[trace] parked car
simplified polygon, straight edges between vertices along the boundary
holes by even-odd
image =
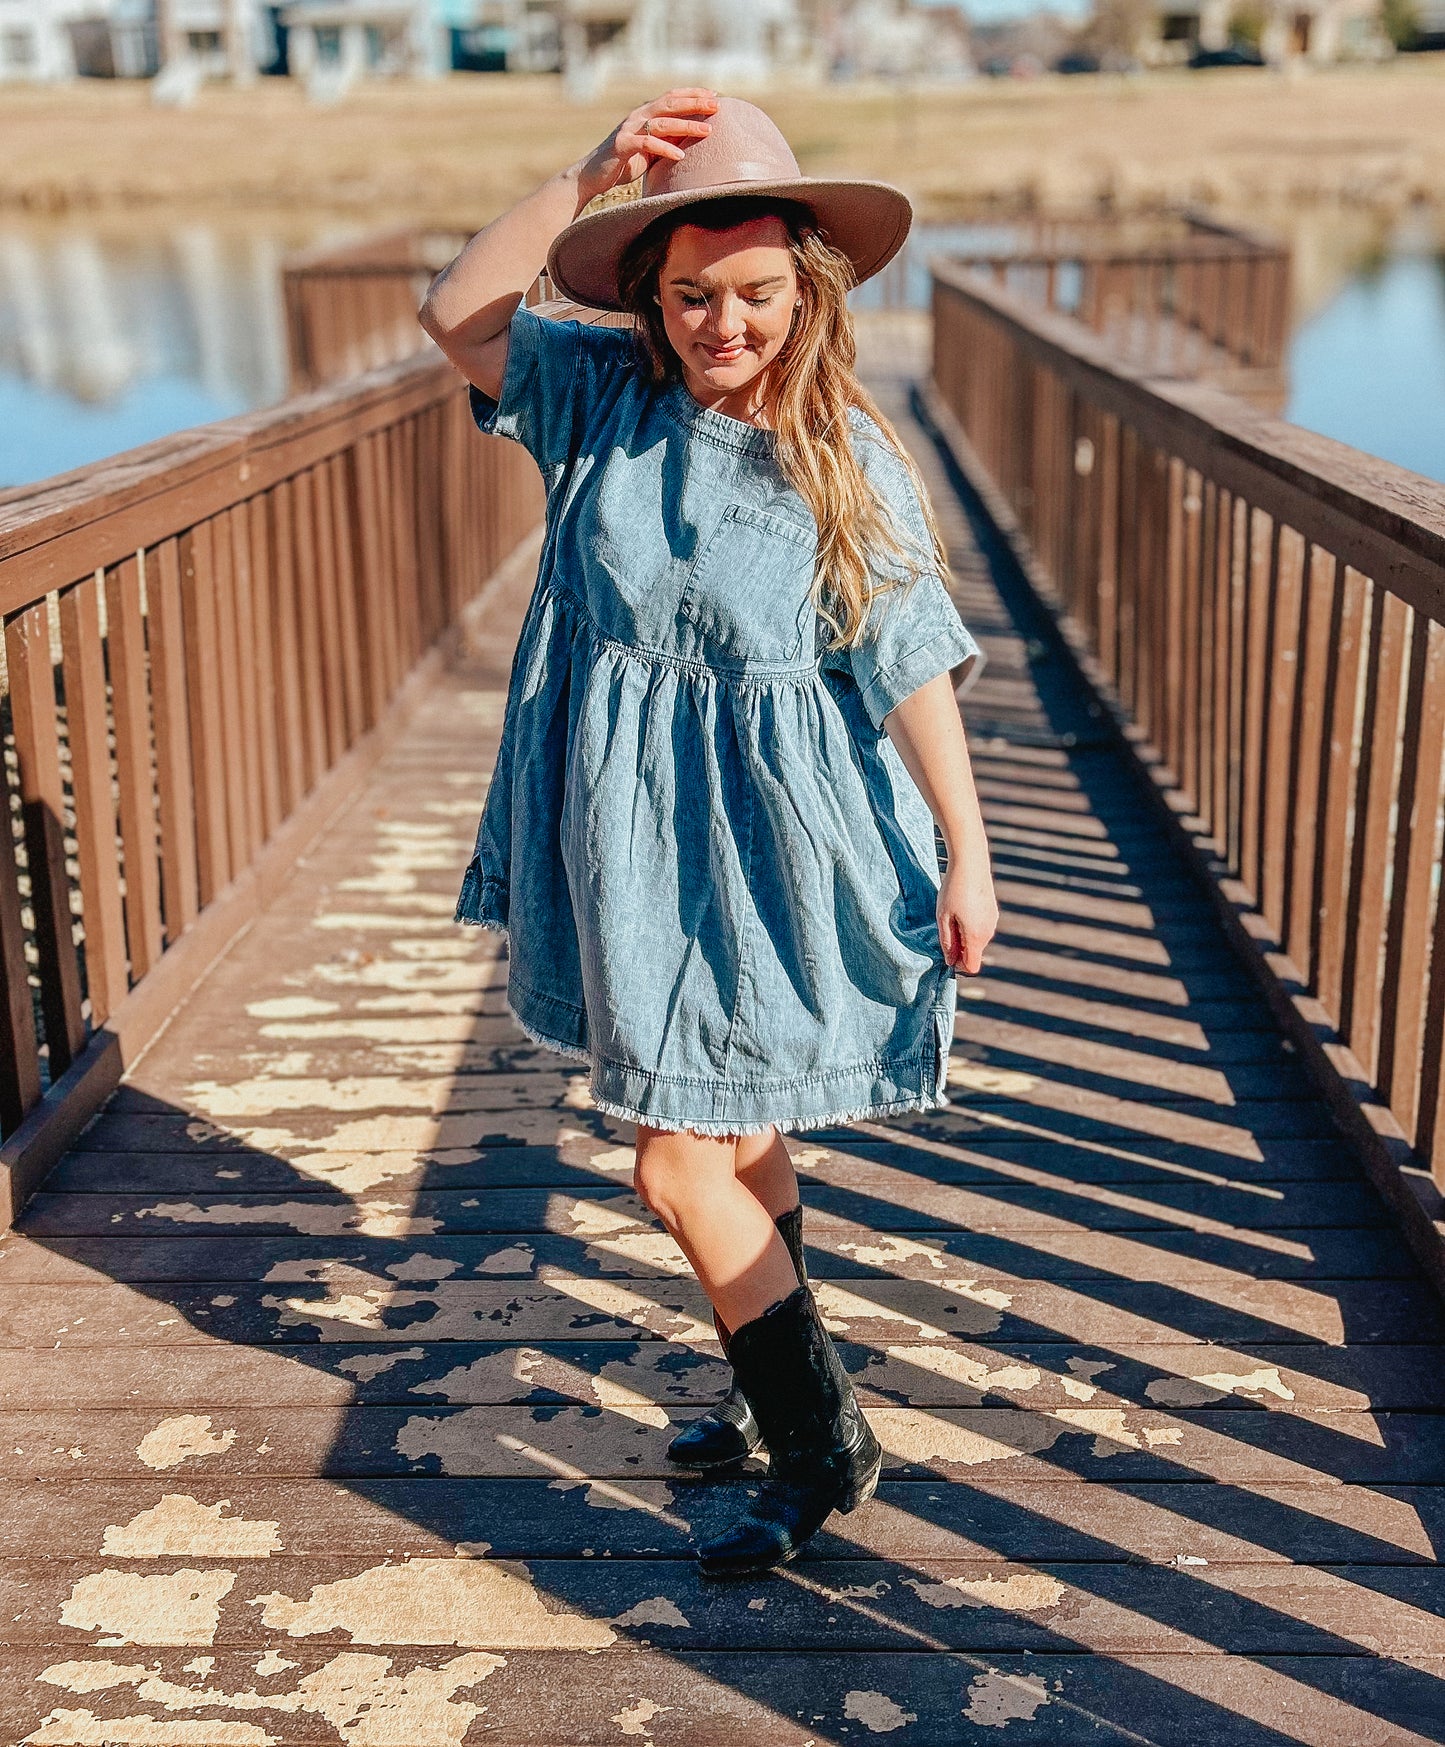
[[[1097,56],[1085,50],[1075,50],[1064,54],[1054,63],[1054,72],[1063,75],[1097,74],[1101,69],[1101,64]]]
[[[1247,43],[1237,42],[1218,49],[1196,49],[1188,61],[1190,69],[1201,69],[1219,67],[1262,67],[1266,65],[1265,59],[1257,48]]]

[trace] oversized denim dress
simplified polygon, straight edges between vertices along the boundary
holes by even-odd
[[[817,525],[774,461],[772,434],[699,405],[681,382],[658,389],[640,368],[629,331],[544,319],[521,307],[513,318],[500,401],[471,392],[477,425],[525,444],[543,470],[547,501],[542,561],[514,659],[501,741],[457,918],[509,932],[508,1006],[531,1038],[591,1064],[591,1095],[601,1110],[658,1127],[730,1134],[873,1117],[942,1105],[957,989],[937,939],[938,857],[932,816],[881,726],[887,712],[932,677],[980,659],[938,575],[929,573],[876,598],[860,644],[831,652],[810,595]],[[905,527],[921,540],[925,524],[906,468],[860,412],[853,432],[858,455]]]

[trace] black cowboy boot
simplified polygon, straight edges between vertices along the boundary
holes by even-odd
[[[710,1469],[740,1462],[759,1448],[762,1436],[753,1412],[735,1379],[722,1402],[682,1429],[668,1446],[667,1457],[674,1462],[694,1469]],[[807,1282],[802,1239],[802,1205],[774,1220],[791,1256],[800,1283]],[[714,1310],[713,1321],[726,1358],[729,1350],[729,1334]]]
[[[737,1524],[699,1549],[699,1566],[704,1577],[724,1577],[755,1573],[787,1562],[836,1509],[848,1513],[875,1492],[881,1467],[882,1451],[857,1402],[833,1342],[823,1326],[809,1288],[801,1287],[730,1335],[730,1358],[770,1451],[770,1469],[757,1497]]]

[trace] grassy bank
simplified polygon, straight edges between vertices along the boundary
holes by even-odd
[[[1128,211],[1189,199],[1236,212],[1317,202],[1393,210],[1417,199],[1439,201],[1445,188],[1445,55],[1291,77],[1253,72],[976,83],[953,90],[830,89],[768,92],[760,98],[786,129],[808,171],[881,174],[906,186],[927,217],[944,218],[983,202],[1053,208],[1107,200]],[[0,102],[0,208],[51,213],[124,207],[229,205],[278,210],[309,208],[464,225],[487,217],[601,136],[632,100],[621,91],[594,105],[568,106],[551,78],[455,77],[433,84],[377,82],[332,108],[310,108],[290,81],[264,81],[248,92],[209,89],[191,110],[157,109],[141,86],[87,81],[57,92],[7,90]]]

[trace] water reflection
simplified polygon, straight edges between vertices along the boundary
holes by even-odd
[[[240,228],[194,220],[151,231],[123,231],[73,224],[0,226],[0,487],[26,484],[200,422],[272,403],[286,391],[286,357],[279,268],[287,249],[318,239],[318,229]]]
[[[1296,423],[1437,480],[1445,481],[1445,256],[1428,239],[1404,237],[1386,253],[1369,258],[1335,297],[1300,327],[1292,343],[1288,362],[1292,389],[1286,416]]]
[[[287,391],[280,265],[288,250],[358,235],[356,223],[309,215],[293,221],[192,220],[145,227],[113,221],[0,224],[0,488],[27,484],[195,424],[273,403]],[[1445,481],[1445,272],[1439,236],[1415,228],[1390,237],[1377,218],[1313,212],[1281,225],[1292,236],[1298,328],[1288,358],[1291,420]],[[891,284],[870,281],[856,297],[860,308],[900,298],[914,308],[927,307],[929,255],[954,249],[1007,249],[1019,241],[1017,226],[1004,224],[919,226]]]

